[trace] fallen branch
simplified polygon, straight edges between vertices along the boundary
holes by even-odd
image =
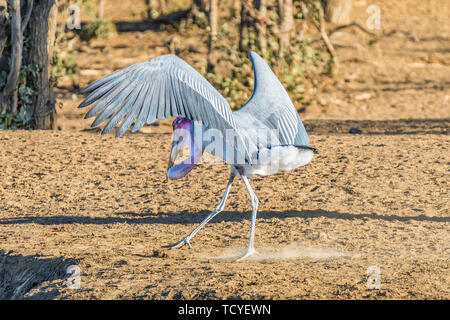
[[[329,31],[328,32],[328,37],[329,37],[334,33],[346,28],[353,27],[353,26],[357,27],[362,31],[368,34],[373,37],[374,37],[374,40],[378,40],[384,37],[386,35],[379,36],[367,30],[356,22],[352,22],[352,23],[345,25],[337,27]],[[316,37],[310,40],[310,43],[313,43],[318,41],[322,39],[322,35],[318,36],[320,37]]]
[[[182,19],[187,17],[188,15],[191,11],[190,9],[186,10],[182,10],[173,12],[166,15],[162,15],[157,17],[157,18],[151,20],[152,23],[169,23],[173,21]]]
[[[356,27],[358,28],[362,31],[374,37],[376,37],[376,35],[372,32],[369,31],[356,22],[352,22],[352,23],[340,26],[337,27],[329,31],[328,34],[330,36],[334,33],[343,29],[355,26]]]

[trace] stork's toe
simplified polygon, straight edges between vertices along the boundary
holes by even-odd
[[[184,244],[186,244],[191,250],[192,248],[192,247],[189,241],[189,238],[187,237],[184,238],[174,243],[167,245],[161,246],[164,248],[176,248],[180,247]]]
[[[236,260],[237,261],[241,261],[247,259],[251,257],[257,256],[261,256],[261,254],[254,249],[252,248],[253,249],[248,249],[246,253],[245,253]]]

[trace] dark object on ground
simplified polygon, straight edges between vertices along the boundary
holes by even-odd
[[[360,134],[363,132],[357,127],[352,127],[351,129],[350,127],[349,133],[352,134]]]

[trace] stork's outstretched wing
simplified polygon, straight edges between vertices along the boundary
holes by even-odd
[[[123,119],[122,123],[116,133],[116,137],[121,136],[134,123],[132,130],[134,132],[138,130],[145,124],[149,124],[158,119],[166,118],[179,115],[200,122],[208,128],[220,130],[225,140],[229,137],[229,145],[236,147],[248,163],[252,163],[244,141],[238,132],[233,114],[227,101],[211,84],[186,62],[174,55],[164,55],[120,69],[89,84],[81,93],[90,93],[78,108],[85,107],[97,101],[86,115],[86,119],[97,115],[91,126],[96,126],[109,118],[102,132],[104,134],[110,131]],[[234,130],[233,134],[227,134],[225,130]],[[238,138],[236,143],[234,135]]]
[[[309,146],[309,138],[302,122],[293,104],[286,91],[276,76],[266,62],[255,52],[250,52],[249,55],[253,65],[254,77],[254,88],[252,96],[246,104],[234,114],[238,123],[248,123],[254,127],[263,126],[272,129],[277,129],[279,133],[279,145],[286,145]]]

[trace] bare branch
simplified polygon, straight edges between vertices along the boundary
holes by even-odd
[[[319,9],[319,20],[320,26],[319,30],[321,34],[321,36],[327,48],[327,49],[331,56],[333,60],[333,64],[335,68],[333,72],[337,72],[338,67],[337,56],[333,46],[329,39],[327,34],[326,32],[325,25],[324,10],[322,6],[320,6]]]

